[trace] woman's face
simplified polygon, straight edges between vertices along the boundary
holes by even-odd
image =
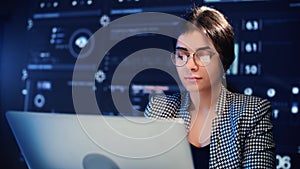
[[[212,86],[219,86],[222,82],[221,78],[223,74],[224,70],[220,61],[219,56],[210,39],[201,32],[196,30],[193,30],[180,35],[177,41],[176,48],[177,53],[190,54],[187,62],[184,66],[176,67],[179,76],[182,83],[187,90],[191,92],[196,91],[200,92],[204,90],[211,90]],[[196,54],[194,57],[193,55],[195,52],[200,53],[199,56],[203,53],[211,53],[210,60],[204,59],[203,62],[208,62],[203,64],[204,65],[199,64],[199,58],[197,63]]]

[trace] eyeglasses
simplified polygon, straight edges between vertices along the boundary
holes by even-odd
[[[212,55],[216,54],[208,49],[200,49],[196,51],[196,52],[192,54],[190,53],[185,49],[176,49],[176,51],[175,52],[171,54],[171,59],[174,65],[180,67],[186,65],[191,55],[192,55],[195,63],[199,66],[204,67],[208,65],[211,61]]]

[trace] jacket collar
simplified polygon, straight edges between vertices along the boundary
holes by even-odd
[[[224,85],[221,86],[221,90],[216,106],[216,112],[218,116],[222,114],[223,112],[226,101],[227,94],[229,93],[229,92]]]
[[[189,92],[186,91],[181,94],[181,105],[179,111],[179,118],[182,118],[184,121],[187,128],[188,130],[190,127],[191,117],[189,112],[188,111],[189,106],[191,101]],[[216,106],[216,110],[217,116],[221,115],[224,109],[224,107],[226,100],[226,96],[229,91],[228,91],[224,85],[221,86],[221,90]]]

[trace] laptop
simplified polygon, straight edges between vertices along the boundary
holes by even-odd
[[[74,114],[35,112],[7,111],[6,116],[15,138],[29,168],[36,169],[113,169],[154,169],[158,168],[171,169],[193,169],[193,164],[191,152],[187,136],[186,129],[182,120],[155,120],[142,117],[111,116],[107,116],[88,114]]]

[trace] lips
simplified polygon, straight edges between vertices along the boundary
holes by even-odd
[[[202,77],[194,76],[188,76],[190,77],[185,77],[186,80],[189,81],[193,82],[203,79]]]

